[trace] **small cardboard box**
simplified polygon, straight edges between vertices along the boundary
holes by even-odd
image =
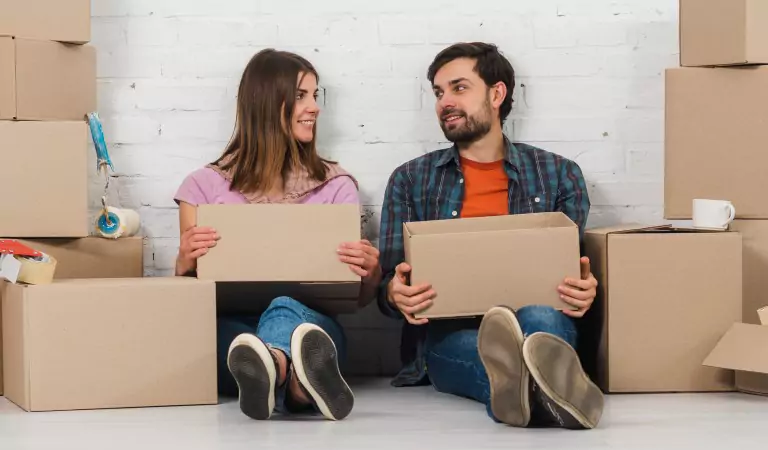
[[[760,317],[767,319],[759,325],[740,323],[734,323],[728,331],[717,344],[702,364],[706,366],[727,369],[736,371],[737,388],[742,392],[760,395],[768,395],[768,315],[763,308]]]
[[[28,286],[5,283],[2,302],[3,364],[6,398],[28,411],[42,411],[207,404],[217,404],[215,283],[183,277],[143,278],[60,280],[48,285]]]
[[[0,120],[84,120],[85,116],[96,109],[96,49],[88,45],[81,46],[48,41],[21,39],[0,36]]]
[[[42,40],[47,40],[83,44],[89,42],[91,37],[91,0],[0,0],[0,35],[9,35]]]
[[[258,310],[265,302],[281,295],[291,296],[307,304],[316,301],[322,303],[333,302],[337,307],[329,306],[336,311],[338,307],[348,312],[350,304],[356,307],[361,279],[338,259],[337,249],[343,242],[355,242],[361,240],[360,211],[358,205],[307,205],[270,204],[266,205],[199,205],[197,211],[198,226],[213,227],[221,237],[216,246],[198,260],[197,275],[199,279],[223,282],[238,283],[240,292],[247,291],[250,301],[232,301],[237,304],[231,306],[240,310],[252,307]],[[225,299],[220,295],[223,307]]]
[[[742,239],[738,232],[705,232],[665,227],[625,226],[588,230],[586,234],[586,249],[592,263],[592,271],[598,279],[598,295],[592,310],[603,319],[597,358],[597,383],[605,393],[730,391],[734,389],[733,373],[702,366],[702,362],[718,340],[732,324],[740,319],[742,311]]]
[[[89,235],[90,227],[88,212],[88,125],[84,122],[20,122],[0,120],[0,160],[5,170],[0,175],[0,237],[12,238],[19,237],[85,237]]]
[[[480,316],[493,306],[504,305],[516,308],[532,304],[553,306],[559,309],[571,308],[559,298],[557,287],[568,277],[580,278],[579,229],[564,213],[537,213],[528,214],[404,223],[403,229],[406,262],[412,266],[411,285],[430,283],[437,294],[432,307],[417,315],[418,318],[442,318]]]
[[[744,68],[675,68],[666,71],[665,190],[664,218],[668,219],[683,220],[692,218],[692,202],[695,198],[729,200],[735,206],[737,218],[754,219],[768,219],[768,203],[758,193],[765,189],[764,167],[768,164],[768,155],[762,143],[768,142],[768,108],[768,65]]]
[[[680,49],[682,66],[724,66],[748,64],[768,64],[768,3],[764,0],[680,0]]]
[[[53,256],[57,261],[56,271],[54,275],[54,279],[101,278],[139,278],[143,276],[143,239],[139,237],[134,237],[115,240],[92,237],[74,239],[48,239],[18,240],[23,244]],[[3,392],[2,357],[2,312],[0,307],[0,396]],[[2,299],[2,290],[0,290],[0,302]]]

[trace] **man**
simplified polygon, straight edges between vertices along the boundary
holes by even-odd
[[[438,295],[428,284],[415,286],[408,285],[409,266],[404,261],[402,226],[404,222],[512,214],[561,211],[578,224],[582,237],[590,205],[582,172],[575,162],[535,147],[509,142],[501,129],[512,108],[512,95],[515,83],[513,67],[491,43],[460,43],[440,52],[427,71],[436,99],[436,113],[446,137],[454,146],[425,155],[400,166],[390,177],[383,204],[380,242],[383,279],[379,295],[379,306],[386,315],[405,318],[401,354],[409,362],[392,384],[399,386],[431,383],[438,391],[475,399],[486,404],[490,417],[511,426],[554,425],[572,429],[595,428],[602,414],[603,394],[585,375],[575,350],[577,332],[575,323],[590,307],[596,294],[597,282],[590,271],[588,258],[581,259],[581,280],[566,279],[557,288],[563,301],[579,309],[575,310],[532,305],[515,311],[505,307],[492,308],[483,318],[432,321],[414,319],[414,314],[429,307]]]

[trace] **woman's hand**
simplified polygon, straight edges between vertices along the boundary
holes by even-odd
[[[197,265],[197,259],[208,253],[209,249],[216,246],[217,242],[220,238],[214,229],[206,227],[191,227],[182,234],[180,238],[180,243],[179,252],[176,265],[176,275],[182,276],[196,269]]]
[[[360,240],[362,241],[341,244],[337,251],[341,262],[348,264],[350,270],[361,277],[364,284],[371,284],[378,285],[381,278],[381,272],[379,264],[379,251],[367,240]]]

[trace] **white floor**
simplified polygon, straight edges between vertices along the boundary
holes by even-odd
[[[285,419],[276,418],[267,422],[251,421],[241,414],[236,403],[230,401],[217,406],[44,413],[26,413],[0,397],[0,449],[19,450],[34,449],[111,450],[134,449],[312,449],[357,450],[378,449],[397,450],[420,449],[551,448],[560,450],[635,449],[762,449],[766,447],[765,425],[768,421],[768,398],[738,394],[684,394],[609,396],[602,421],[598,429],[587,431],[571,431],[555,429],[515,429],[494,423],[484,415],[483,406],[468,400],[438,394],[430,388],[391,389],[385,380],[370,380],[355,384],[356,407],[349,419],[334,423],[317,418]]]

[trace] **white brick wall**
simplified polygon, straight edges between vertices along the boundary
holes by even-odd
[[[657,221],[662,214],[663,69],[677,65],[677,0],[477,0],[457,6],[450,0],[388,0],[384,2],[293,0],[93,0],[93,44],[98,50],[99,108],[119,178],[110,197],[141,211],[148,241],[147,271],[151,274],[168,274],[172,269],[177,233],[177,216],[171,196],[184,175],[219,155],[232,131],[237,83],[249,56],[267,46],[295,51],[309,58],[318,68],[325,92],[325,113],[320,124],[321,148],[360,178],[363,199],[375,216],[367,228],[375,239],[379,206],[389,172],[405,160],[441,146],[443,138],[434,118],[433,101],[424,73],[432,57],[447,44],[463,40],[483,40],[497,43],[514,64],[519,75],[515,107],[508,129],[512,137],[564,154],[580,163],[587,177],[594,206],[589,225],[600,225],[624,220]]]

